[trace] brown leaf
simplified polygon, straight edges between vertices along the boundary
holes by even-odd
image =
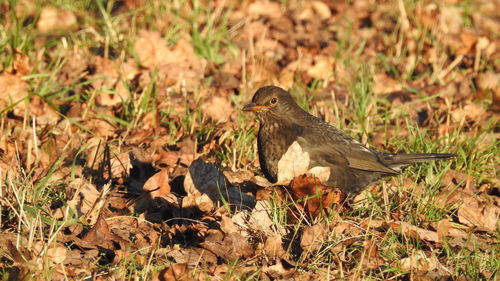
[[[450,227],[451,229],[452,225],[450,221],[446,219],[442,219],[444,220],[439,221],[437,225],[437,232],[439,241],[443,241],[443,238],[447,236],[450,232]]]
[[[307,69],[307,74],[311,77],[316,79],[323,80],[331,77],[333,73],[335,61],[334,61],[333,57],[329,56],[328,56],[319,55],[314,57],[313,61],[314,61],[312,66],[311,67]]]
[[[497,230],[500,217],[500,207],[493,204],[494,198],[485,194],[477,195],[471,195],[462,194],[463,196],[461,197],[463,204],[461,204],[458,210],[458,218],[460,222],[466,225],[475,227],[477,230],[486,231],[492,232]]]
[[[428,230],[414,226],[408,223],[404,222],[389,222],[388,224],[392,229],[405,235],[416,239],[429,241],[430,242],[439,242],[439,238],[437,232]]]
[[[151,198],[155,198],[159,197],[162,198],[166,198],[170,194],[171,188],[169,184],[169,179],[168,170],[164,169],[159,172],[158,172],[148,179],[144,185],[143,189],[150,194]]]
[[[141,65],[149,69],[159,68],[159,79],[164,81],[168,85],[176,84],[181,81],[185,82],[183,86],[189,90],[194,90],[203,76],[205,67],[208,63],[204,60],[199,58],[195,53],[193,45],[185,38],[180,38],[173,48],[169,48],[166,41],[162,37],[160,33],[155,31],[140,30],[138,38],[134,45]]]
[[[277,234],[275,234],[275,235],[267,237],[264,244],[264,248],[263,250],[265,255],[272,259],[279,258],[285,258],[287,255],[287,253],[283,247],[283,242],[281,236]]]
[[[170,250],[167,255],[169,257],[174,259],[176,263],[181,264],[186,264],[192,266],[198,266],[201,264],[217,264],[217,256],[213,254],[213,253],[202,248],[182,248],[178,250]]]
[[[232,233],[225,236],[220,230],[209,230],[209,234],[205,239],[205,241],[200,244],[202,247],[225,259],[234,260],[241,258],[248,257],[252,255],[254,251],[252,247],[246,240],[246,239],[237,233]]]
[[[162,270],[154,275],[153,278],[154,281],[186,281],[191,280],[191,277],[188,269],[187,264],[173,264],[173,265]]]
[[[276,184],[281,185],[288,185],[294,178],[308,173],[317,178],[322,182],[326,182],[330,175],[330,167],[313,167],[309,170],[310,161],[309,154],[303,151],[299,144],[295,141],[290,146],[287,150],[287,152],[283,155],[278,163],[278,180]]]
[[[326,5],[323,1],[319,1],[315,0],[317,1],[312,1],[312,6],[314,10],[321,20],[326,20],[330,18],[332,14],[331,13],[330,9],[327,4]]]
[[[217,123],[227,121],[229,120],[234,111],[234,109],[230,101],[226,97],[213,96],[210,100],[204,103],[202,107],[205,114]]]
[[[38,96],[34,95],[31,99],[29,106],[30,110],[37,118],[36,120],[38,124],[43,126],[46,125],[51,125],[55,126],[61,117],[59,113],[52,107],[50,106],[43,100]]]
[[[480,122],[483,118],[487,117],[485,109],[483,107],[472,102],[468,102],[463,108],[458,108],[453,110],[451,114],[453,121],[458,123],[463,122],[464,122],[465,120],[470,121],[477,123],[481,123]]]
[[[316,224],[312,226],[306,226],[303,231],[300,243],[301,248],[305,251],[310,252],[315,252],[320,250],[329,232],[328,225],[322,224]]]
[[[54,7],[46,7],[41,10],[40,16],[37,23],[37,30],[43,33],[52,31],[57,30],[66,30],[72,28],[77,22],[76,16],[71,11],[62,9],[58,9]]]
[[[382,258],[380,257],[379,252],[378,244],[374,242],[376,241],[370,240],[364,240],[363,243],[364,252],[363,265],[365,268],[372,269],[378,268],[384,262]]]
[[[242,192],[231,184],[224,175],[216,166],[211,163],[204,162],[202,158],[198,158],[190,166],[184,181],[184,187],[188,195],[183,200],[183,206],[191,205],[193,203],[198,206],[204,211],[208,211],[212,210],[217,206],[214,204],[220,204],[223,200],[229,204],[233,208],[239,208],[252,209],[255,205],[255,197]]]
[[[21,77],[30,73],[32,69],[32,65],[30,64],[29,57],[25,54],[21,53],[16,50],[14,54],[14,59],[12,68],[6,71],[10,73]]]
[[[403,88],[401,83],[394,79],[383,73],[378,73],[380,74],[375,74],[373,78],[374,82],[373,91],[376,94],[381,94],[396,93],[400,92]]]
[[[111,174],[111,178],[121,178],[128,177],[131,169],[132,169],[132,166],[130,157],[130,153],[126,152],[124,152],[117,155],[113,155],[112,159],[110,161]]]
[[[479,88],[480,89],[484,91],[489,89],[493,90],[500,85],[500,74],[498,73],[494,73],[493,71],[490,71],[479,74],[477,78],[477,84]]]
[[[229,234],[239,232],[239,228],[236,225],[232,220],[232,219],[225,215],[222,215],[220,226],[221,230],[226,234]]]
[[[27,82],[21,79],[21,77],[4,72],[5,73],[0,74],[0,87],[4,93],[0,97],[0,108],[5,108],[11,105],[15,105],[14,110],[14,116],[23,116],[24,112],[24,105],[22,102],[27,96],[27,92],[28,86]]]
[[[43,250],[45,255],[52,263],[59,264],[64,262],[67,256],[68,251],[66,247],[58,245],[52,245],[48,249],[44,249],[44,245],[46,247],[45,243],[43,243],[39,241],[39,242],[35,243],[34,248],[34,253],[37,255],[41,255]]]
[[[94,226],[86,234],[81,240],[87,244],[81,246],[90,246],[94,248],[98,246],[108,249],[114,249],[115,247],[113,242],[117,242],[123,245],[124,244],[126,245],[130,243],[111,232],[103,214],[100,214]]]
[[[248,14],[253,17],[264,16],[271,18],[277,18],[281,16],[282,15],[282,11],[280,6],[278,3],[269,1],[270,0],[259,0],[254,2],[248,6]]]
[[[68,205],[75,211],[78,217],[85,216],[90,223],[95,223],[98,217],[99,212],[99,208],[96,207],[97,200],[99,200],[101,195],[97,189],[95,185],[82,178],[77,178],[69,183],[68,189],[75,190],[74,194],[71,200],[68,201]]]
[[[409,270],[432,271],[437,271],[442,275],[451,273],[451,271],[442,265],[435,254],[430,252],[428,254],[423,251],[416,251],[408,257],[404,258],[399,261],[399,266],[405,270]]]
[[[320,181],[314,177],[306,175],[295,177],[290,184],[290,190],[292,197],[297,204],[301,205],[306,212],[313,217],[318,217],[323,210],[331,208],[335,204],[339,204],[345,199],[345,195],[338,189],[322,185]]]

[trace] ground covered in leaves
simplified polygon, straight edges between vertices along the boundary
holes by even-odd
[[[499,1],[484,0],[394,1],[329,1],[205,0],[41,1],[17,0],[0,3],[0,91],[0,279],[83,280],[318,280],[344,279],[461,280],[496,280],[500,266],[499,241],[500,194],[498,177],[500,89]],[[263,178],[258,165],[255,136],[258,126],[254,116],[240,112],[258,87],[270,84],[289,89],[301,106],[377,150],[413,152],[447,152],[457,154],[457,159],[409,167],[403,175],[379,182],[352,200],[308,174],[306,159],[299,148],[286,155],[288,163],[300,162],[306,169],[290,173],[283,164],[284,185],[272,185]]]

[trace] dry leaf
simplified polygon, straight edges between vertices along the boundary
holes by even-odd
[[[294,141],[287,151],[282,157],[278,163],[278,180],[276,184],[281,185],[288,185],[295,177],[303,175],[308,173],[317,178],[322,182],[326,182],[330,175],[330,167],[314,167],[311,169],[309,169],[310,162],[309,153],[303,151],[298,142]]]
[[[417,239],[424,240],[431,242],[439,242],[439,237],[437,233],[438,232],[428,230],[414,226],[408,223],[404,222],[389,222],[388,225],[393,229],[396,231],[400,232],[407,236]]]
[[[209,234],[205,239],[200,245],[204,248],[212,252],[217,256],[234,261],[238,259],[251,256],[254,252],[252,246],[248,243],[244,237],[237,233],[232,233],[225,236],[220,230],[209,230]]]
[[[491,71],[487,71],[489,72],[485,72],[478,75],[477,82],[479,89],[483,90],[494,89],[500,85],[500,75],[499,73],[495,73]]]
[[[14,110],[14,115],[19,116],[23,116],[24,112],[24,105],[22,102],[27,96],[27,92],[28,86],[27,82],[21,79],[21,77],[4,72],[5,73],[0,74],[0,87],[3,93],[0,97],[0,108],[5,108],[12,105],[15,105]]]
[[[34,251],[36,255],[40,255],[43,249],[44,250],[45,250],[44,254],[50,261],[56,264],[60,264],[64,262],[67,257],[67,255],[68,251],[66,247],[61,246],[57,245],[58,244],[52,246],[47,249],[44,249],[44,246],[48,246],[46,244],[41,242],[37,242],[34,246]]]
[[[81,246],[88,247],[96,248],[99,246],[108,249],[115,249],[115,242],[124,245],[128,244],[128,241],[126,241],[120,237],[111,232],[107,223],[103,215],[101,213],[98,217],[97,221],[87,234],[78,242],[84,242]]]
[[[486,112],[484,108],[483,107],[472,102],[468,102],[463,108],[459,108],[455,109],[451,112],[451,114],[453,121],[458,123],[466,121],[464,119],[472,121],[476,123],[477,123],[486,116]]]
[[[223,215],[221,219],[220,226],[221,230],[225,233],[227,234],[239,232],[239,229],[233,221],[232,219],[225,215]]]
[[[279,3],[268,1],[270,0],[259,0],[252,3],[248,6],[248,11],[247,11],[249,15],[254,17],[259,16],[265,16],[271,18],[277,18],[281,16],[282,14],[281,8],[279,4]]]
[[[296,203],[296,207],[300,206],[307,214],[314,218],[318,217],[323,211],[331,208],[333,204],[339,204],[345,199],[345,195],[338,189],[322,185],[319,179],[312,176],[302,175],[293,179],[290,184],[290,192],[293,198]]]
[[[124,152],[114,156],[110,161],[111,171],[111,178],[121,178],[128,177],[132,168],[132,165],[129,152]]]
[[[187,264],[183,263],[176,263],[178,264],[173,264],[173,265],[162,270],[154,275],[152,280],[155,281],[186,281],[191,280],[191,275],[188,269]]]
[[[463,10],[458,7],[454,6],[448,6],[446,5],[441,8],[438,20],[439,21],[438,26],[444,34],[459,34],[462,26],[462,14]]]
[[[329,7],[322,1],[312,1],[312,6],[314,10],[321,20],[325,20],[329,19],[332,15]]]
[[[408,257],[404,258],[399,261],[399,265],[402,269],[407,270],[433,271],[437,271],[442,274],[449,274],[452,272],[442,265],[439,261],[437,257],[434,253],[430,253],[430,257],[428,257],[424,251],[416,251]]]
[[[437,232],[439,241],[443,241],[443,238],[449,235],[452,224],[449,220],[445,219],[442,220],[437,223]]]
[[[272,259],[279,258],[283,258],[287,256],[287,253],[283,247],[283,244],[281,236],[277,234],[275,234],[275,235],[267,237],[264,244],[264,248],[263,250],[265,255]]]
[[[310,252],[315,252],[319,250],[322,246],[329,232],[328,225],[321,224],[317,224],[312,226],[306,226],[303,231],[300,243],[301,248],[305,251]]]
[[[493,197],[483,194],[481,195],[470,195],[462,197],[463,204],[459,207],[458,214],[458,218],[461,223],[474,227],[478,230],[492,232],[497,230],[500,219],[500,208],[492,203]]]
[[[183,200],[183,206],[194,204],[203,208],[202,211],[207,211],[215,209],[217,204],[222,204],[223,201],[228,203],[230,207],[238,209],[242,208],[251,210],[255,205],[255,197],[241,192],[238,188],[234,187],[226,178],[223,173],[219,171],[217,167],[211,163],[204,162],[202,158],[199,158],[194,161],[188,169],[188,173],[185,178],[184,183],[184,187],[188,195]],[[203,202],[203,206],[199,205]]]
[[[212,253],[201,248],[182,248],[178,250],[171,250],[167,252],[168,257],[173,258],[176,263],[185,264],[192,266],[197,266],[201,263],[202,264],[217,264],[217,257]]]
[[[93,184],[84,179],[78,178],[69,183],[68,189],[77,191],[74,194],[72,199],[68,201],[68,205],[75,211],[78,217],[85,215],[89,219],[91,223],[95,222],[98,216],[99,208],[96,208],[96,202],[100,197],[100,193]]]
[[[159,172],[155,174],[146,181],[143,188],[153,199],[158,197],[161,198],[168,199],[171,189],[169,183],[168,169],[164,169]]]
[[[37,28],[41,33],[49,32],[55,30],[65,30],[69,29],[74,26],[77,22],[76,16],[71,11],[62,9],[58,9],[54,7],[46,7],[41,10],[40,16],[37,23]]]
[[[316,79],[323,80],[331,77],[333,73],[334,67],[335,62],[333,57],[329,56],[318,55],[320,56],[314,56],[314,61],[313,65],[309,68],[307,70],[308,75]]]
[[[398,92],[402,90],[403,88],[401,83],[394,79],[383,73],[378,73],[380,74],[375,74],[373,77],[374,82],[373,91],[376,94],[386,94]]]
[[[218,123],[220,122],[224,122],[229,120],[234,111],[233,107],[228,99],[224,97],[214,96],[207,102],[203,104],[203,112],[210,118]]]

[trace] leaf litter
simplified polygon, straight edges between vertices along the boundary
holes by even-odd
[[[359,279],[368,277],[409,279],[468,276],[472,279],[494,278],[496,260],[471,271],[467,260],[456,257],[475,253],[477,259],[494,256],[498,245],[499,210],[497,168],[493,148],[498,141],[497,127],[500,95],[496,3],[479,2],[470,10],[454,1],[415,3],[414,8],[402,1],[374,3],[366,2],[312,1],[303,3],[257,0],[232,5],[232,1],[217,1],[156,9],[143,1],[125,1],[108,11],[99,6],[83,10],[49,6],[38,11],[29,1],[18,1],[14,6],[0,4],[7,30],[14,28],[13,14],[30,26],[29,44],[6,47],[0,81],[4,93],[0,98],[1,266],[12,280],[32,276],[50,279],[81,279],[91,275],[148,277],[154,280],[218,280],[222,278],[270,280],[309,279]],[[403,147],[393,140],[415,137],[409,122],[413,122],[430,135],[425,138],[444,150],[455,146],[465,161],[447,168],[444,174],[415,177],[405,177],[374,185],[351,202],[337,188],[323,185],[330,173],[326,167],[309,167],[309,158],[295,142],[279,163],[278,184],[269,183],[260,176],[251,127],[256,123],[241,116],[237,109],[248,100],[255,89],[267,83],[295,89],[297,96],[305,96],[312,112],[379,148],[391,151],[425,149],[416,141],[413,147]],[[378,101],[366,104],[366,117],[354,112],[363,102],[352,83],[357,83],[368,75],[372,95]],[[142,22],[131,28],[136,13],[152,15],[150,22]],[[121,270],[130,266],[138,270],[127,275]],[[468,148],[463,140],[478,140]],[[370,65],[361,73],[357,65]],[[352,124],[359,123],[365,132]]]

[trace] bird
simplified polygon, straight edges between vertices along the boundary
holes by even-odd
[[[358,194],[371,184],[385,177],[399,175],[406,166],[415,163],[449,159],[457,156],[455,154],[443,153],[397,153],[379,152],[369,148],[332,125],[310,114],[301,108],[287,91],[277,86],[265,86],[258,89],[254,94],[251,102],[243,107],[243,111],[254,112],[259,120],[259,128],[257,136],[257,145],[260,167],[267,180],[276,184],[278,171],[278,162],[293,142],[298,142],[304,152],[308,152],[310,159],[310,167],[320,166],[330,168],[330,175],[325,185],[339,188],[346,194]]]

